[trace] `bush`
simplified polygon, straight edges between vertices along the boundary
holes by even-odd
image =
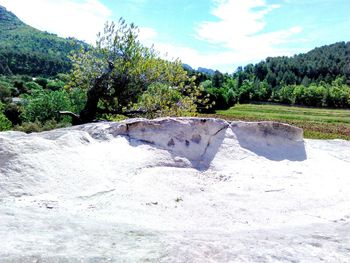
[[[279,102],[289,104],[293,104],[295,103],[295,99],[296,97],[294,93],[295,86],[294,85],[292,86],[285,86],[281,88],[278,92],[278,94]]]
[[[26,90],[26,91],[31,92],[35,92],[33,91],[38,90],[42,89],[42,85],[41,87],[38,83],[32,81],[30,82],[26,82],[24,86]]]
[[[194,102],[195,100],[193,96],[195,94],[188,94],[185,96],[180,92],[178,88],[174,87],[170,87],[165,84],[159,83],[154,83],[149,86],[147,90],[141,96],[138,101],[139,102],[132,107],[135,109],[141,109],[145,111],[148,118],[152,118],[166,116],[191,116],[195,114],[197,107]]]
[[[254,91],[253,87],[253,83],[252,82],[248,80],[244,80],[239,90],[239,102],[242,103],[250,101],[252,97],[252,95]]]
[[[12,103],[11,103],[5,106],[4,113],[7,118],[7,119],[11,121],[12,125],[16,125],[21,124],[22,120],[21,119],[21,108],[19,105]]]
[[[33,122],[38,121],[44,123],[51,120],[55,120],[57,122],[68,121],[68,117],[64,117],[58,113],[61,111],[70,111],[72,107],[68,93],[64,90],[56,91],[51,91],[40,89],[32,90],[31,95],[24,95],[23,98],[24,102],[22,115],[21,115],[24,120],[28,122]]]
[[[45,78],[39,77],[35,79],[35,83],[39,84],[42,88],[46,88],[47,84],[48,84],[48,80]]]
[[[3,113],[4,105],[0,103],[0,131],[3,131],[10,130],[12,125],[11,123],[6,117]]]
[[[326,95],[326,91],[327,92],[326,88],[322,86],[314,84],[309,85],[311,86],[305,87],[304,91],[303,100],[303,104],[309,106],[317,106],[315,107],[327,106],[323,103],[323,99]]]
[[[5,102],[10,100],[11,98],[11,85],[9,83],[1,81],[0,84],[0,102]]]
[[[326,95],[325,100],[328,106],[333,107],[349,107],[350,105],[350,89],[348,86],[344,85],[340,86],[334,86],[330,87],[327,94]]]
[[[64,88],[65,84],[63,81],[59,80],[56,81],[52,80],[48,82],[46,86],[47,89],[54,91],[60,90]]]
[[[223,110],[229,108],[229,98],[227,92],[224,88],[212,88],[207,90],[210,96],[210,99],[215,102],[214,107],[216,109],[218,109]]]
[[[87,99],[87,95],[85,91],[79,88],[71,88],[68,92],[70,100],[72,107],[72,111],[76,113],[78,113],[82,111],[85,105]]]

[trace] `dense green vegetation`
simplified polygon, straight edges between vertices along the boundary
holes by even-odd
[[[200,101],[199,97],[200,92],[184,69],[180,60],[168,61],[160,58],[157,52],[150,48],[143,46],[138,39],[138,28],[133,24],[129,25],[121,18],[118,23],[107,23],[103,32],[99,34],[95,47],[88,50],[83,49],[71,57],[73,68],[69,76],[68,91],[83,90],[87,92],[86,104],[80,112],[68,113],[73,117],[72,124],[79,124],[91,122],[103,114],[119,114],[130,116],[130,112],[146,115],[150,117],[163,116],[170,113],[174,116],[185,114],[194,114],[196,110],[196,102]]]
[[[253,101],[285,103],[291,105],[300,105],[320,107],[333,107],[346,108],[350,107],[350,89],[348,85],[350,81],[350,43],[340,42],[327,46],[317,48],[305,54],[301,54],[290,57],[283,57],[269,58],[254,65],[250,64],[244,67],[239,67],[234,74],[223,74],[218,71],[211,73],[205,73],[209,71],[196,71],[187,67],[188,74],[196,76],[198,85],[201,85],[210,96],[215,103],[214,109],[226,109],[238,102],[245,103]]]
[[[4,7],[0,6],[0,74],[8,75],[25,74],[35,76],[54,76],[59,73],[67,73],[72,65],[67,56],[72,51],[78,49],[80,45],[87,46],[81,42],[74,39],[65,39],[49,33],[40,31],[25,24],[21,21],[13,14],[7,11]]]
[[[47,76],[43,70],[40,77],[31,77],[27,75],[0,75],[0,99],[4,104],[1,108],[1,125],[0,130],[8,130],[12,125],[15,129],[27,131],[37,131],[74,124],[79,124],[101,119],[113,120],[122,116],[141,116],[154,117],[167,115],[178,116],[195,114],[199,103],[203,106],[206,101],[206,97],[201,95],[199,89],[183,68],[180,61],[168,61],[161,59],[155,51],[142,45],[138,40],[138,30],[135,25],[126,23],[122,18],[118,24],[107,23],[105,29],[99,36],[95,47],[86,48],[82,44],[80,48],[71,54],[67,59],[71,65],[71,70],[68,75],[60,73],[53,76]],[[11,19],[15,18],[12,14],[8,13]],[[26,47],[21,47],[22,52]]]
[[[268,120],[273,121],[278,121],[295,125],[304,129],[304,135],[306,138],[323,139],[345,139],[350,140],[350,110],[346,110],[324,109],[316,108],[298,107],[286,106],[275,104],[238,104],[227,110],[220,110],[214,115],[210,115],[208,116],[234,120],[259,121],[264,121]]]
[[[127,116],[142,116],[147,117],[193,115],[198,111],[202,113],[212,113],[217,110],[219,115],[228,118],[254,120],[274,120],[287,122],[304,128],[307,137],[328,138],[349,138],[348,111],[309,109],[297,107],[267,106],[247,106],[242,104],[252,102],[285,104],[317,107],[350,108],[350,43],[341,42],[315,49],[307,53],[288,57],[268,58],[260,63],[239,67],[233,74],[226,74],[206,68],[195,70],[177,60],[172,62],[161,59],[153,49],[144,47],[138,40],[138,28],[121,20],[117,24],[109,23],[100,35],[96,47],[90,47],[76,39],[64,39],[48,33],[37,30],[21,22],[16,16],[0,6],[0,130],[16,129],[26,131],[37,131],[70,125],[72,121],[76,124],[101,119],[115,120]],[[224,112],[235,104],[239,105]]]

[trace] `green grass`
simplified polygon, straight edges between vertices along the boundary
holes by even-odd
[[[259,121],[275,121],[287,123],[304,129],[304,138],[323,139],[341,139],[350,140],[350,110],[347,109],[343,110],[297,107],[277,105],[267,104],[239,104],[227,110],[216,111],[216,114],[206,115],[208,116],[232,120]]]

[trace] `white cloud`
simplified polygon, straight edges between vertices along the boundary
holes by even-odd
[[[98,0],[32,0],[28,1],[24,0],[0,0],[0,5],[4,6],[9,10],[13,12],[26,23],[38,29],[58,34],[59,36],[66,37],[74,37],[94,44],[96,34],[103,29],[103,25],[111,16],[111,11]]]
[[[210,12],[219,20],[215,22],[201,22],[195,29],[197,39],[216,46],[215,51],[200,51],[194,48],[159,42],[156,37],[159,36],[154,29],[149,30],[147,41],[142,41],[148,45],[154,42],[154,46],[161,54],[169,59],[180,58],[183,62],[188,64],[195,68],[200,67],[206,67],[228,72],[233,72],[237,66],[244,65],[253,62],[257,62],[269,56],[293,55],[295,51],[287,48],[283,48],[283,44],[289,42],[294,35],[301,32],[302,28],[298,26],[276,31],[268,32],[264,32],[267,26],[266,19],[267,14],[280,7],[279,5],[269,5],[263,0],[213,0],[215,4],[215,8]]]
[[[144,43],[146,43],[153,40],[157,37],[158,34],[155,29],[148,27],[139,27],[139,32],[138,36],[140,41]]]
[[[280,45],[289,42],[292,36],[301,32],[302,28],[298,26],[276,31],[268,32],[263,32],[266,28],[266,15],[281,6],[277,5],[268,5],[265,0],[214,0],[217,6],[212,10],[212,14],[219,20],[214,22],[204,22],[198,25],[196,29],[197,38],[222,47],[225,51],[217,57],[220,57],[224,54],[231,58],[235,58],[237,62],[254,61],[262,59],[268,56],[285,55],[291,55],[291,50],[280,48]]]
[[[268,51],[257,48],[252,49],[254,50],[243,50],[240,52],[235,52],[231,50],[227,50],[219,52],[201,52],[195,49],[184,46],[178,46],[170,44],[162,43],[157,42],[154,46],[156,50],[158,50],[163,57],[171,60],[173,59],[180,58],[182,62],[188,64],[194,68],[203,67],[217,69],[223,72],[227,72],[232,73],[239,66],[244,66],[249,63],[258,61],[264,59],[269,56],[274,56],[293,55],[293,52],[287,49],[272,49]]]

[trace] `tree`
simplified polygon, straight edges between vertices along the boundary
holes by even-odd
[[[42,123],[53,120],[57,122],[61,122],[63,120],[63,116],[59,114],[59,111],[65,110],[69,110],[72,108],[70,99],[68,93],[64,90],[53,91],[41,89],[34,89],[30,94],[26,94],[22,95],[23,103],[23,111],[21,116],[23,120],[29,122],[33,122],[38,121]]]
[[[216,70],[214,73],[213,77],[212,78],[212,84],[214,88],[221,88],[224,82],[224,77],[222,73],[220,71]]]
[[[73,116],[73,124],[79,124],[93,121],[100,114],[122,114],[126,115],[134,113],[130,106],[137,101],[152,83],[160,83],[177,90],[182,94],[189,93],[188,88],[194,80],[188,77],[187,72],[183,69],[182,64],[179,60],[171,61],[162,60],[155,51],[142,45],[138,40],[138,28],[133,24],[128,24],[121,18],[117,24],[113,23],[106,23],[104,31],[98,35],[98,39],[94,48],[86,49],[82,48],[79,52],[70,57],[73,63],[73,69],[70,75],[70,80],[67,87],[70,91],[78,88],[83,89],[87,92],[87,96],[86,103],[83,110],[78,115],[67,112],[62,113]]]

